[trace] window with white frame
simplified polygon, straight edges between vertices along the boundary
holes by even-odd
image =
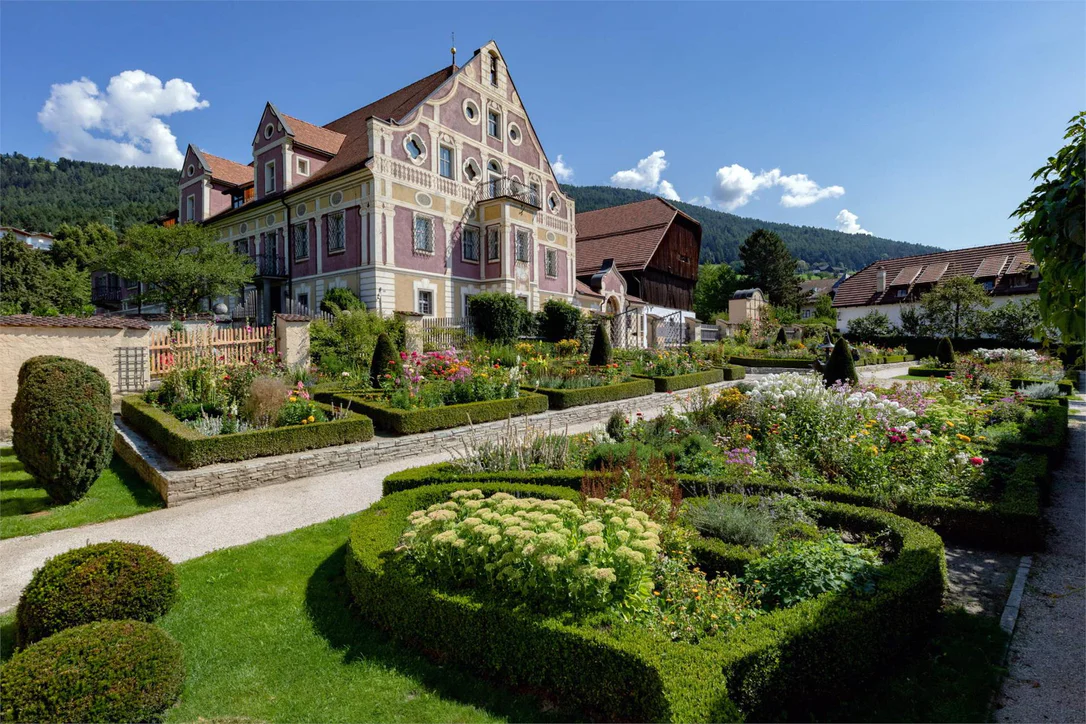
[[[446,146],[439,147],[439,174],[443,177],[453,179],[453,150]]]
[[[545,273],[548,278],[558,278],[558,254],[557,250],[548,248],[545,253]]]
[[[300,306],[308,311],[309,303],[309,293],[299,293],[297,296],[297,301]]]
[[[292,231],[294,250],[294,259],[305,259],[309,257],[309,246],[308,223],[293,224]]]
[[[487,127],[488,135],[495,138],[501,138],[501,120],[500,113],[490,110],[487,115],[488,120]]]
[[[414,224],[413,245],[414,251],[424,253],[434,254],[434,226],[432,217],[421,215],[415,215]]]
[[[474,182],[478,177],[480,173],[478,165],[474,159],[469,159],[464,165],[464,175],[469,182]]]
[[[434,292],[430,290],[419,289],[417,292],[417,307],[416,312],[427,316],[432,316],[434,307]]]
[[[235,252],[244,255],[249,256],[249,240],[247,237],[235,241]]]
[[[529,262],[531,251],[531,236],[528,230],[518,228],[515,233],[516,249],[516,260],[519,262]]]
[[[559,210],[560,202],[556,194],[551,193],[548,199],[548,206],[551,211],[555,213]]]
[[[464,226],[462,229],[462,259],[466,261],[479,262],[479,246],[480,234],[478,228],[470,226]]]
[[[329,253],[339,252],[345,250],[345,220],[343,211],[327,215],[327,247]]]
[[[187,198],[186,213],[186,219],[191,221],[195,219],[195,196],[190,194]]]
[[[487,262],[494,262],[500,259],[500,228],[495,226],[487,228]]]
[[[426,158],[426,146],[421,136],[412,132],[405,137],[403,144],[405,150],[409,157],[413,162],[420,163]]]
[[[310,172],[310,163],[308,159],[298,156],[297,159],[296,166],[297,174],[305,176],[309,176]]]
[[[276,190],[275,168],[275,161],[270,161],[265,164],[265,186],[264,188],[265,194],[270,194]]]

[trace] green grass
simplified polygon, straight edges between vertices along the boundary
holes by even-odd
[[[938,378],[929,376],[915,376],[906,374],[894,377],[893,379],[897,380],[912,381],[929,381],[941,379],[942,378]]]
[[[356,617],[343,573],[345,544],[351,519],[342,518],[243,546],[218,551],[179,565],[180,597],[173,609],[159,622],[183,644],[188,678],[179,704],[167,713],[167,723],[236,717],[269,722],[306,721],[334,722],[377,721],[401,722],[570,721],[578,715],[548,705],[524,692],[513,692],[395,645]],[[932,641],[917,655],[887,664],[887,677],[832,711],[818,713],[822,721],[988,721],[990,703],[1001,678],[1000,663],[1004,637],[995,621],[955,610],[943,613]],[[13,633],[13,613],[0,616],[0,660],[8,659]]]
[[[126,517],[162,508],[163,503],[158,493],[148,486],[130,466],[116,456],[83,498],[70,504],[57,505],[25,470],[9,446],[0,450],[0,539],[30,535]]]

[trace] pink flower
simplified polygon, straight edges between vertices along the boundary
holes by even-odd
[[[969,462],[975,466],[979,466],[983,465],[984,461],[982,457],[975,456],[970,458]]]

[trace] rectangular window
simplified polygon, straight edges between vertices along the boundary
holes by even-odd
[[[305,176],[309,176],[310,172],[310,163],[308,159],[301,157],[297,157],[297,174]]]
[[[295,259],[307,259],[309,255],[308,223],[293,224],[292,231],[294,246],[294,253]]]
[[[434,230],[432,218],[426,216],[416,215],[414,223],[414,250],[417,252],[430,253],[434,253]]]
[[[418,290],[417,295],[417,312],[424,315],[429,316],[433,316],[433,292],[429,290]]]
[[[545,256],[545,273],[548,278],[558,278],[558,252],[554,249],[546,249]]]
[[[491,55],[490,72],[490,81],[492,85],[497,86],[498,84],[498,59],[495,55]]]
[[[439,147],[439,174],[443,177],[453,179],[453,160],[452,162],[453,153],[452,149],[444,146]]]
[[[536,207],[540,206],[540,200],[541,196],[540,191],[540,185],[536,182],[530,182],[529,203]]]
[[[500,232],[498,227],[491,227],[487,229],[487,262],[494,262],[500,260]]]
[[[243,192],[234,192],[231,197],[231,208],[235,209],[240,207],[244,205],[245,197]]]
[[[479,262],[479,229],[475,227],[465,226],[462,229],[462,259],[466,261]]]
[[[493,137],[497,138],[501,137],[500,129],[501,125],[500,114],[493,111],[488,111],[488,134]]]
[[[186,220],[191,221],[195,219],[195,195],[189,195],[187,199],[186,214]]]
[[[249,238],[243,238],[235,242],[235,251],[240,254],[248,256],[249,254]]]
[[[275,173],[275,161],[266,163],[265,168],[265,187],[264,191],[265,195],[272,193],[276,190]]]
[[[297,301],[300,306],[308,310],[309,304],[309,297],[308,293],[299,293],[297,297]]]
[[[327,217],[327,225],[328,231],[327,244],[328,252],[331,253],[345,250],[345,221],[343,212],[330,214]]]
[[[516,260],[519,262],[529,262],[531,251],[531,239],[529,231],[522,229],[517,229],[515,233],[516,249]]]

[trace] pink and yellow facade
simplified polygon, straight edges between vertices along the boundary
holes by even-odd
[[[514,293],[533,311],[551,297],[574,301],[576,278],[574,203],[561,191],[496,44],[481,47],[464,66],[453,65],[320,128],[285,114],[268,103],[253,137],[251,164],[238,164],[189,147],[179,180],[179,221],[202,223],[218,230],[223,240],[257,261],[256,291],[266,312],[276,312],[293,304],[315,309],[330,288],[347,287],[372,309],[385,314],[409,310],[433,317],[464,317],[467,297],[486,290]]]

